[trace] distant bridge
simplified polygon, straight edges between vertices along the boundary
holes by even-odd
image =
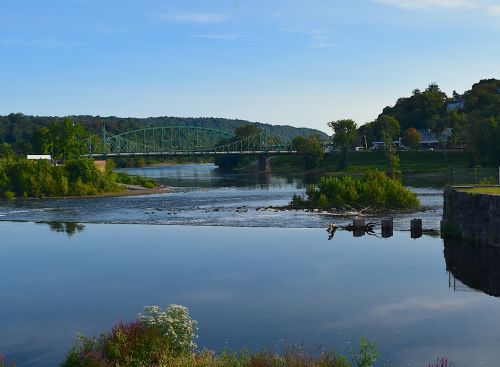
[[[261,131],[255,134],[239,140],[235,140],[233,134],[226,131],[192,126],[172,126],[170,127],[152,127],[135,130],[115,135],[103,129],[100,136],[96,135],[87,140],[87,152],[85,156],[95,158],[105,157],[148,156],[179,156],[216,155],[280,155],[297,153],[292,148],[291,142],[281,137],[271,135],[265,131]]]

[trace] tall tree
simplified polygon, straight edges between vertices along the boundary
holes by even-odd
[[[399,170],[399,156],[397,155],[394,143],[394,139],[399,135],[400,129],[400,125],[397,119],[391,116],[386,115],[382,115],[374,122],[374,129],[384,142],[384,149],[389,162],[391,176],[394,178],[400,178],[401,174]]]
[[[69,118],[65,118],[61,121],[55,121],[46,128],[43,127],[38,129],[34,135],[34,139],[35,145],[38,149],[39,153],[51,154],[54,159],[61,160],[76,159],[83,153],[85,145],[84,140],[85,134],[79,123],[75,123]]]
[[[321,138],[314,134],[306,138],[301,136],[295,137],[292,141],[292,145],[293,149],[297,151],[298,154],[301,158],[306,169],[312,169],[317,168],[324,157],[324,149],[321,143]]]
[[[414,128],[409,128],[404,131],[402,137],[402,142],[405,146],[410,148],[412,149],[416,149],[420,146],[421,140],[421,136],[419,132]]]
[[[344,169],[347,165],[347,155],[348,149],[355,145],[357,138],[357,125],[353,120],[349,119],[343,119],[345,120],[340,120],[329,122],[328,126],[333,129],[332,143],[341,149],[342,156],[338,166],[339,169]]]

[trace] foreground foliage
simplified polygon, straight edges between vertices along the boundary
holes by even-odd
[[[136,184],[150,187],[154,186],[154,182],[140,178],[131,177],[125,174],[114,174],[112,165],[108,165],[105,171],[99,171],[91,159],[80,158],[66,161],[64,165],[53,165],[50,161],[44,160],[35,161],[18,158],[6,158],[0,160],[0,197],[10,199],[16,197],[40,197],[73,196],[94,195],[102,193],[118,192],[124,189],[120,183]]]
[[[286,348],[280,353],[263,352],[257,353],[244,352],[240,353],[223,352],[219,355],[209,351],[196,352],[194,340],[197,336],[197,322],[190,317],[187,308],[177,305],[170,305],[166,312],[157,306],[146,306],[143,313],[139,315],[137,321],[126,323],[121,322],[110,331],[97,338],[80,337],[79,343],[71,349],[61,367],[123,367],[127,366],[170,367],[245,367],[276,366],[327,367],[370,367],[378,360],[378,351],[374,344],[362,338],[359,344],[359,350],[351,354],[349,358],[332,352],[323,351],[312,357],[300,346]]]
[[[400,181],[387,177],[384,173],[377,171],[371,171],[360,178],[351,176],[333,177],[321,177],[318,185],[309,185],[306,190],[306,199],[296,194],[289,205],[294,208],[311,208],[327,210],[334,208],[337,209],[343,209],[347,207],[371,207],[375,209],[404,209],[415,208],[419,206],[419,201],[415,193],[404,187]]]
[[[192,355],[196,345],[193,340],[196,338],[197,324],[189,315],[187,308],[177,305],[170,305],[166,312],[157,306],[145,306],[143,314],[139,314],[138,320],[128,323],[121,322],[109,332],[101,334],[97,339],[81,336],[78,344],[71,349],[62,367],[75,367],[164,366],[172,366],[174,361],[186,359]]]
[[[197,322],[191,318],[187,308],[179,305],[170,305],[166,311],[157,306],[146,306],[143,313],[138,315],[138,320],[128,323],[119,322],[110,332],[104,333],[97,338],[80,337],[80,341],[70,350],[65,361],[60,366],[65,367],[232,367],[372,367],[377,363],[379,355],[376,345],[364,338],[360,338],[357,350],[352,350],[347,356],[321,349],[312,354],[302,346],[283,347],[280,352],[265,351],[253,353],[248,351],[236,352],[225,351],[219,354],[207,350],[195,351],[196,345],[194,341],[197,337]],[[429,364],[428,367],[452,367],[447,358],[437,360],[435,364]],[[2,366],[0,354],[0,367]]]

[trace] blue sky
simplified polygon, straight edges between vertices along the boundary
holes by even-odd
[[[0,115],[15,112],[38,115],[59,115],[82,114],[140,117],[155,116],[194,116],[240,118],[276,124],[313,127],[327,131],[326,122],[343,118],[352,118],[360,124],[374,119],[384,106],[393,104],[398,97],[410,95],[414,88],[424,89],[430,82],[436,82],[448,95],[454,90],[462,92],[481,79],[500,76],[500,0],[490,0],[215,0],[0,0]]]

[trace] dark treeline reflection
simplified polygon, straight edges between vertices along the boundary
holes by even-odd
[[[78,233],[82,232],[85,228],[86,227],[82,224],[73,222],[50,222],[46,223],[49,227],[51,231],[65,233],[70,237],[77,233]]]
[[[445,240],[444,254],[445,258],[447,271],[462,283],[469,287],[483,292],[491,296],[500,297],[500,248],[496,247],[472,244],[466,243],[460,240]],[[454,287],[455,282],[451,281],[450,286]]]

